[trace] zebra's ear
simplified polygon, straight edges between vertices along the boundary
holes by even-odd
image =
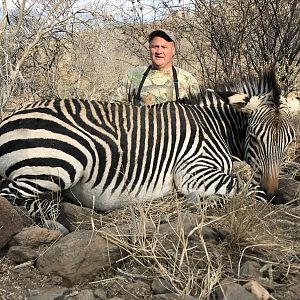
[[[300,97],[298,96],[293,98],[293,97],[284,98],[280,101],[286,104],[289,110],[292,114],[293,115],[298,115],[300,112]]]
[[[221,97],[224,101],[226,103],[232,106],[237,109],[242,109],[245,107],[246,107],[250,100],[249,96],[247,94],[229,91],[214,91],[214,93]]]
[[[247,103],[248,104],[244,106],[241,110],[245,112],[250,112],[256,109],[261,102],[261,99],[258,98],[260,97],[254,96],[252,97],[251,97]]]

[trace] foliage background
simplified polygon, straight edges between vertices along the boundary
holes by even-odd
[[[296,0],[153,0],[88,1],[68,0],[48,0],[44,1],[32,0],[10,1],[2,0],[0,31],[0,98],[2,112],[14,110],[17,105],[36,99],[50,97],[79,97],[91,99],[107,99],[129,67],[148,63],[148,48],[147,37],[150,31],[156,28],[165,28],[173,31],[177,37],[176,64],[188,70],[196,76],[200,84],[208,86],[218,81],[231,80],[242,75],[260,71],[264,66],[275,63],[285,93],[299,91],[300,35],[300,2]]]

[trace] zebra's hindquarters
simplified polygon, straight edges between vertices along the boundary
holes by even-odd
[[[29,112],[25,110],[22,114],[16,114],[3,121],[0,128],[0,175],[4,178],[14,183],[14,187],[20,196],[26,197],[30,197],[47,192],[56,192],[64,189],[68,189],[79,181],[83,175],[84,170],[88,164],[90,155],[84,145],[88,143],[87,138],[84,138],[85,143],[72,137],[76,134],[77,129],[72,127],[50,114]]]

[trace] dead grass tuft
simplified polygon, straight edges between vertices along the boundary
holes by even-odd
[[[245,260],[257,260],[263,264],[267,262],[272,265],[284,267],[287,271],[292,268],[299,268],[292,262],[300,248],[293,238],[287,239],[284,228],[278,220],[289,210],[289,206],[274,207],[270,204],[262,204],[246,198],[243,193],[227,200],[228,204],[221,208],[209,209],[201,207],[193,208],[193,213],[187,212],[183,198],[176,195],[163,199],[141,204],[136,203],[121,210],[115,211],[109,214],[114,223],[118,234],[106,235],[108,239],[119,245],[128,254],[124,259],[123,268],[118,270],[128,276],[144,278],[163,278],[170,282],[174,291],[179,294],[200,295],[200,299],[206,299],[224,279],[229,277],[233,280],[238,280],[240,267]],[[214,242],[205,240],[202,231],[204,227],[210,227],[217,231],[222,230],[229,233],[222,242]],[[198,215],[198,223],[191,229],[187,230],[187,217]],[[139,273],[134,275],[129,267],[132,263],[138,266]],[[130,228],[128,235],[124,234],[124,228]],[[97,231],[103,234],[103,227]]]

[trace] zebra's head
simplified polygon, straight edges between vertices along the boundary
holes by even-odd
[[[275,69],[272,67],[263,72],[260,77],[251,76],[243,79],[236,82],[225,85],[225,90],[233,95],[228,94],[227,98],[229,103],[247,113],[248,117],[247,127],[244,145],[244,160],[251,166],[253,173],[253,178],[251,183],[254,185],[260,185],[271,199],[278,187],[278,179],[281,165],[286,156],[287,148],[294,138],[295,133],[291,123],[292,115],[286,99],[281,96],[281,91],[277,82]],[[227,95],[217,92],[223,97]]]
[[[260,185],[269,197],[273,196],[278,187],[278,179],[281,165],[286,156],[286,153],[288,146],[292,141],[295,134],[292,125],[290,124],[291,116],[287,106],[283,104],[277,105],[270,105],[269,101],[262,103],[250,113],[245,142],[245,160],[251,167],[254,173],[252,183],[255,185]]]

